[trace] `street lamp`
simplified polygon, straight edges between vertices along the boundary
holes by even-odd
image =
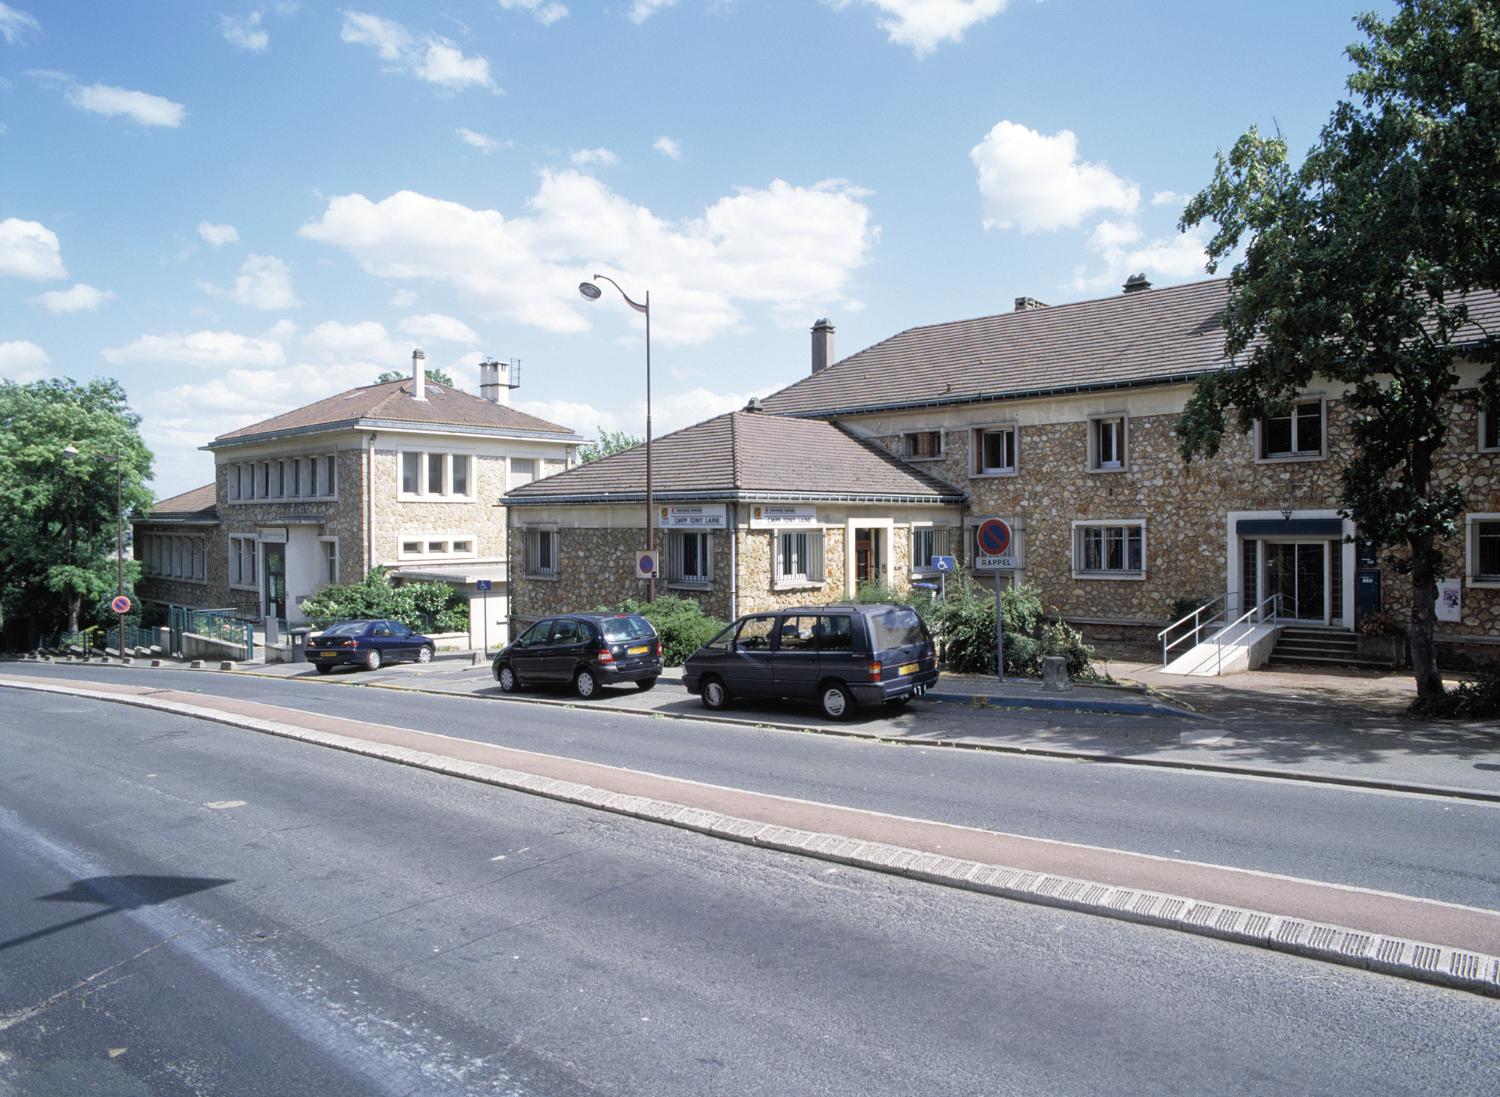
[[[93,454],[95,460],[112,461],[116,464],[117,478],[117,596],[124,594],[124,566],[123,465],[123,454],[118,451],[111,454]],[[118,622],[117,649],[121,659],[125,659],[124,613],[117,613]],[[71,444],[62,449],[63,456],[71,459],[79,456],[81,451]]]
[[[594,274],[592,282],[583,282],[578,285],[582,296],[590,301],[598,300],[602,295],[602,291],[596,283],[602,280],[612,285],[631,308],[645,316],[646,332],[646,425],[645,448],[646,473],[645,481],[646,551],[654,555],[654,503],[652,485],[651,342],[650,293],[646,291],[644,303],[636,302],[613,279],[601,274]],[[648,602],[654,601],[655,578],[648,580]]]

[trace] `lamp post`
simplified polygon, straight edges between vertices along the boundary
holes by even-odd
[[[603,293],[596,282],[605,281],[612,285],[631,308],[645,315],[646,333],[646,418],[645,459],[646,463],[645,488],[646,552],[654,554],[654,505],[652,477],[651,354],[650,293],[646,291],[644,303],[636,302],[610,277],[595,273],[593,281],[580,283],[579,290],[582,296],[589,300],[598,300]],[[654,601],[655,578],[648,580],[647,602]]]
[[[111,454],[93,454],[95,460],[112,461],[116,464],[117,482],[117,595],[124,595],[123,566],[124,532],[123,511],[123,454],[118,451]],[[121,660],[125,658],[124,612],[117,614],[117,648]],[[69,458],[77,458],[81,452],[70,444],[63,449],[62,454]]]

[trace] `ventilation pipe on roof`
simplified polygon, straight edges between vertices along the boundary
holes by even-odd
[[[489,359],[479,363],[480,375],[480,395],[488,401],[502,405],[508,404],[510,391],[520,385],[520,360],[505,362]]]
[[[1129,276],[1123,286],[1123,292],[1127,294],[1145,291],[1151,289],[1151,283],[1142,272]]]
[[[761,398],[757,396],[753,396],[747,402],[744,408],[744,412],[756,413],[761,412],[765,409]]]
[[[811,330],[812,345],[811,358],[811,372],[815,374],[834,362],[834,327],[826,317],[816,321]]]
[[[1047,304],[1033,297],[1027,296],[1019,296],[1014,299],[1014,311],[1019,312],[1048,308]]]
[[[412,393],[414,400],[426,402],[425,387],[425,353],[420,349],[414,349],[412,353],[412,368],[413,386]]]

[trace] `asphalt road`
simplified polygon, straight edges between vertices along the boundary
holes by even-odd
[[[1500,805],[1295,783],[914,746],[899,746],[711,722],[656,719],[562,707],[503,703],[273,679],[167,670],[133,671],[117,668],[9,664],[5,670],[65,681],[92,679],[152,683],[430,731],[738,788],[1026,835],[1346,884],[1500,910]]]
[[[0,710],[0,996],[0,1093],[176,1096],[180,1094],[700,1094],[1493,1093],[1494,1001],[1214,941],[848,870],[192,719],[69,698],[7,692]]]

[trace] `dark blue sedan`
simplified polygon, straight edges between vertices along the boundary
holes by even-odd
[[[355,665],[374,671],[386,663],[401,661],[431,662],[435,651],[434,640],[415,632],[400,622],[388,620],[360,620],[336,623],[308,640],[306,656],[320,674],[328,674],[336,665]]]

